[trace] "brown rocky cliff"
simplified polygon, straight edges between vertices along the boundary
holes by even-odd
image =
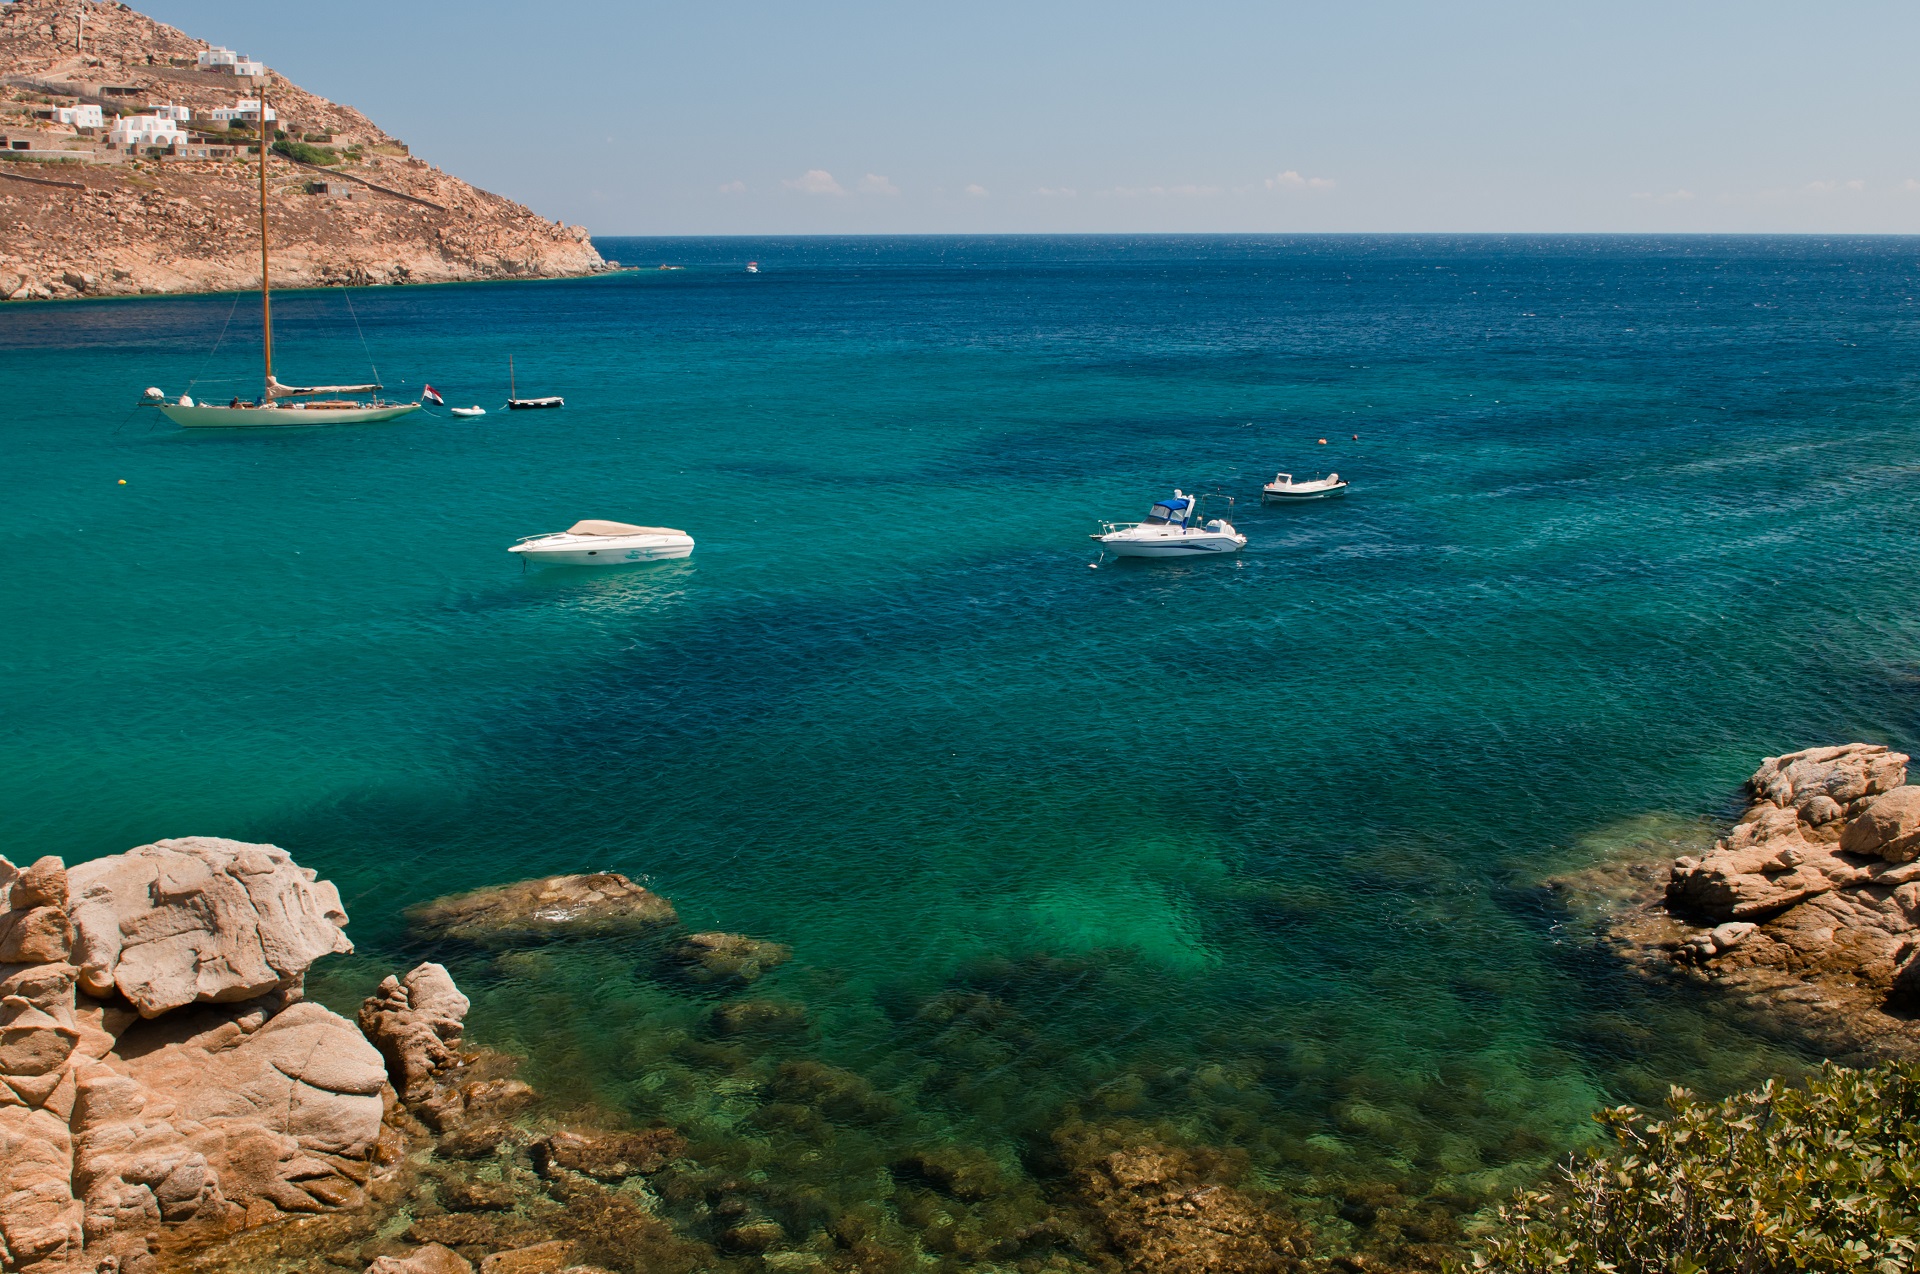
[[[320,172],[273,155],[269,164],[269,223],[275,282],[287,286],[424,282],[582,275],[608,269],[582,229],[544,219],[522,205],[483,191],[407,154],[405,146],[361,115],[269,74],[268,100],[288,136],[323,135],[343,161]],[[241,289],[258,286],[258,156],[203,160],[167,158],[105,163],[0,162],[0,296],[8,299]],[[119,4],[85,0],[85,43],[76,51],[75,0],[11,0],[0,12],[0,134],[31,141],[36,151],[66,147],[85,160],[89,141],[33,118],[31,111],[51,99],[94,100],[126,112],[167,102],[191,108],[198,116],[258,94],[253,81],[180,66],[211,46]],[[308,193],[312,182],[358,177],[351,200]]]

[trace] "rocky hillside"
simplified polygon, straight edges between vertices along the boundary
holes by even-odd
[[[254,80],[199,70],[197,56],[212,46],[118,4],[99,0],[11,0],[0,7],[0,181],[0,296],[17,300],[79,295],[220,290],[258,286],[257,155],[248,153],[244,137],[224,138],[209,122],[214,111],[258,95]],[[266,92],[279,129],[313,168],[276,153],[269,163],[269,219],[276,283],[288,286],[421,282],[580,275],[607,269],[584,229],[546,220],[520,204],[475,188],[423,162],[357,111],[308,92],[268,71]],[[169,104],[192,110],[198,138],[186,155],[131,157],[106,145],[106,129],[77,128],[45,117],[76,103],[100,105],[107,120]],[[353,191],[350,199],[315,191],[320,182]]]

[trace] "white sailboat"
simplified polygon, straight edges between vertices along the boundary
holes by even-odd
[[[271,148],[270,121],[263,78],[260,99],[260,230],[262,273],[261,287],[265,376],[263,393],[259,401],[243,404],[236,398],[225,406],[195,402],[188,394],[158,405],[163,414],[183,427],[253,428],[346,423],[370,423],[394,419],[421,409],[421,402],[400,403],[317,397],[323,395],[379,393],[381,384],[304,386],[289,386],[278,381],[273,372],[267,205],[267,159]]]

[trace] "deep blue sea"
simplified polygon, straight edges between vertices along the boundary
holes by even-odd
[[[565,410],[260,433],[179,430],[135,401],[148,384],[220,401],[258,389],[257,299],[223,296],[0,306],[0,533],[8,569],[0,627],[0,853],[85,859],[171,835],[271,840],[341,885],[359,950],[315,978],[340,1005],[426,953],[448,959],[476,999],[473,1039],[528,1056],[527,1073],[555,1101],[676,1123],[776,1172],[803,1169],[756,1109],[767,1068],[799,1054],[845,1068],[900,1112],[806,1161],[843,1193],[868,1189],[891,1146],[932,1138],[981,1146],[1017,1172],[1065,1119],[1125,1119],[1245,1153],[1338,1243],[1349,1183],[1376,1179],[1469,1209],[1529,1179],[1589,1133],[1592,1110],[1685,1084],[1722,1092],[1805,1061],[1708,1003],[1649,988],[1581,945],[1538,881],[1610,857],[1700,843],[1763,755],[1830,741],[1920,742],[1920,629],[1914,589],[1920,486],[1920,240],[1778,238],[1094,237],[601,240],[603,254],[646,269],[587,280],[278,294],[276,368],[289,381],[360,377],[499,409],[511,354],[521,394],[565,394]],[[795,957],[751,992],[805,1009],[806,1032],[761,1043],[709,1039],[703,1000],[650,977],[618,943],[498,957],[428,950],[406,930],[407,904],[489,882],[598,868],[628,872],[673,899],[688,922],[791,943]],[[1136,519],[1174,487],[1233,495],[1247,550],[1231,560],[1095,563],[1099,519]],[[687,563],[525,572],[507,544],[588,517],[685,527],[700,545]],[[1350,478],[1345,501],[1262,509],[1257,493],[1278,469]]]

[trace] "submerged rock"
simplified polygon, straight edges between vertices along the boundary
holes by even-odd
[[[670,949],[668,956],[686,979],[701,984],[730,983],[744,985],[757,981],[762,974],[786,962],[791,957],[791,948],[783,944],[731,933],[706,932],[690,935]]]
[[[1313,1268],[1306,1229],[1234,1183],[1245,1169],[1237,1159],[1217,1151],[1125,1139],[1118,1149],[1106,1149],[1112,1137],[1102,1130],[1068,1128],[1055,1138],[1071,1168],[1081,1203],[1095,1215],[1127,1270],[1156,1274],[1291,1274]]]
[[[746,1000],[727,1003],[715,1006],[708,1019],[712,1030],[720,1036],[804,1034],[809,1028],[809,1017],[804,1007],[783,1001],[765,1000]]]
[[[603,1182],[616,1183],[629,1177],[657,1173],[672,1159],[686,1152],[686,1141],[670,1128],[657,1128],[640,1132],[584,1133],[573,1131],[557,1132],[533,1145],[534,1168],[544,1177],[552,1177],[560,1170],[578,1172]]]
[[[379,1257],[367,1267],[366,1274],[473,1274],[473,1265],[451,1249],[438,1244],[427,1244],[405,1258],[389,1256]]]
[[[568,937],[613,936],[648,932],[678,921],[671,902],[618,873],[603,872],[583,875],[566,875],[525,881],[453,895],[416,906],[407,912],[409,919],[425,934],[493,946]]]

